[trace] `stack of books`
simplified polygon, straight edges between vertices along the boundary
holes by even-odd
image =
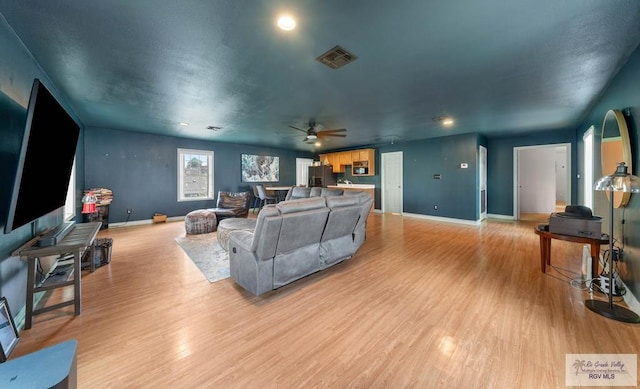
[[[102,206],[111,204],[111,203],[113,199],[113,194],[111,190],[106,188],[92,188],[90,189],[85,191],[85,195],[86,194],[90,191],[95,195],[97,200],[96,202],[96,206]]]

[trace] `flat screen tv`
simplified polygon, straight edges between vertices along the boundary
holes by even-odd
[[[34,79],[27,112],[25,129],[22,140],[7,220],[4,233],[8,233],[34,221],[64,206],[77,145],[80,127],[39,79]]]

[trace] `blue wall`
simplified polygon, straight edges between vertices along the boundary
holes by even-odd
[[[498,215],[513,216],[513,190],[514,186],[513,177],[513,155],[515,147],[556,144],[563,143],[571,143],[571,160],[572,172],[575,172],[577,157],[575,132],[573,129],[545,131],[525,135],[488,138],[487,165],[488,172],[487,187],[487,206],[489,214]],[[572,178],[572,194],[571,203],[577,203],[577,182],[574,174]]]
[[[612,81],[602,97],[588,114],[583,122],[576,130],[576,137],[580,140],[581,151],[583,146],[582,138],[586,130],[593,125],[598,133],[601,129],[603,120],[608,110],[615,109],[623,111],[627,108],[629,115],[625,116],[631,140],[633,174],[638,176],[640,172],[640,149],[639,145],[640,131],[640,47],[635,50],[625,65]],[[620,245],[624,245],[623,261],[618,264],[619,274],[636,298],[640,300],[640,194],[632,194],[628,206],[623,209],[616,209],[614,216],[614,236],[618,241]],[[608,203],[604,193],[594,191],[594,213],[600,215],[607,215],[603,224],[603,230],[608,231]],[[599,158],[596,156],[594,174],[596,179],[605,174],[611,174],[612,172],[601,172]],[[584,171],[583,158],[582,152],[578,159],[578,172]],[[599,140],[597,135],[595,148],[599,150]]]
[[[17,159],[26,119],[26,111],[34,77],[42,80],[62,105],[77,119],[65,98],[54,86],[16,36],[4,19],[0,16],[0,79],[0,223],[0,229],[4,230],[17,163]],[[26,288],[26,263],[15,257],[11,257],[11,253],[32,237],[31,225],[27,225],[8,234],[0,233],[0,296],[5,296],[14,315],[18,314],[25,304]],[[63,218],[63,212],[62,208],[38,220],[38,233],[61,223]],[[83,168],[82,151],[79,147],[76,162],[79,173]],[[78,173],[77,182],[82,188],[82,176]],[[82,192],[78,191],[75,198],[80,198]]]
[[[133,210],[129,220],[150,220],[155,211],[170,216],[183,216],[194,209],[215,207],[215,200],[177,202],[177,148],[183,148],[214,151],[214,191],[251,191],[250,184],[241,182],[241,154],[248,154],[278,156],[280,164],[280,181],[272,184],[295,185],[296,177],[295,172],[296,158],[311,158],[312,154],[304,152],[180,138],[99,128],[88,128],[85,132],[85,153],[86,157],[85,176],[85,188],[104,187],[112,190],[114,198],[109,210],[109,223],[126,221],[128,207]]]
[[[381,209],[381,153],[403,151],[403,212],[407,213],[475,221],[479,219],[477,161],[478,145],[485,144],[484,138],[476,134],[465,134],[407,142],[394,142],[394,144],[371,146],[376,148],[376,176],[368,177],[352,176],[350,166],[339,176],[361,184],[376,184],[376,208]],[[460,169],[461,162],[469,164],[467,169]],[[433,179],[434,174],[441,174],[441,179]],[[437,210],[433,209],[435,205],[439,206]]]

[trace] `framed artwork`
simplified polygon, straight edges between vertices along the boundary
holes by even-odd
[[[9,309],[8,303],[5,297],[1,297],[0,302],[0,362],[5,362],[17,344],[19,339],[19,335]]]
[[[264,156],[245,154],[241,154],[241,160],[242,182],[279,182],[279,157],[275,156]]]

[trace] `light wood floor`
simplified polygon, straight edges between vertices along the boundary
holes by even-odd
[[[480,227],[377,214],[371,214],[367,230],[368,238],[355,257],[344,263],[260,297],[251,296],[229,279],[210,284],[173,239],[184,234],[183,222],[109,229],[98,236],[113,238],[112,264],[82,275],[82,315],[73,316],[72,307],[36,316],[32,330],[21,331],[21,340],[12,358],[70,339],[78,339],[78,379],[80,388],[434,388],[548,388],[565,387],[565,353],[637,353],[640,343],[640,327],[607,319],[586,309],[583,302],[588,293],[570,285],[568,277],[579,277],[582,246],[567,242],[553,241],[552,264],[567,270],[540,271],[538,236],[533,233],[534,222],[485,221]]]

